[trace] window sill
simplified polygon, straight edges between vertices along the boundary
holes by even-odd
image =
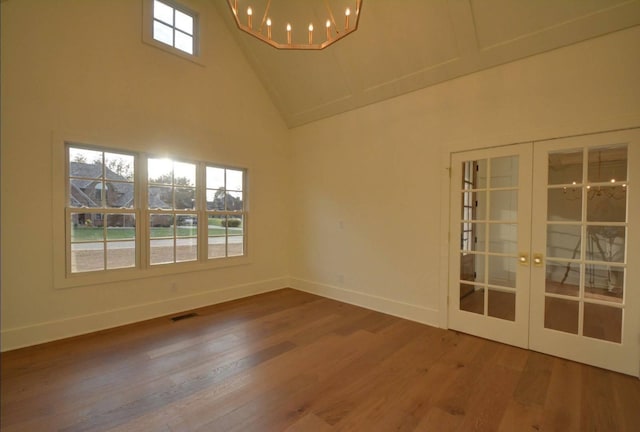
[[[251,259],[247,256],[241,256],[214,260],[205,262],[189,262],[161,265],[157,265],[144,269],[122,269],[97,272],[77,273],[54,281],[54,289],[63,289],[86,286],[122,282],[159,277],[169,275],[173,275],[203,271],[207,271],[251,264]]]
[[[200,66],[204,67],[206,66],[203,60],[200,56],[196,55],[192,55],[185,52],[179,50],[171,46],[158,41],[149,36],[143,37],[143,42],[146,44],[159,49],[165,52],[176,56],[189,61]]]

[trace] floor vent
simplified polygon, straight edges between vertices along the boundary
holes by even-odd
[[[198,316],[198,314],[193,312],[191,313],[187,313],[182,315],[176,316],[171,318],[172,321],[175,322],[186,319],[192,318]]]

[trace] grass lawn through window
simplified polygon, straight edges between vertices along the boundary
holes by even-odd
[[[72,237],[74,242],[91,241],[99,241],[103,240],[104,231],[103,227],[97,227],[77,226],[73,228]],[[123,240],[135,238],[135,227],[108,227],[107,230],[107,240]],[[150,233],[152,238],[168,237],[167,238],[173,237],[173,227],[152,227]],[[177,227],[176,232],[176,237],[192,237],[197,235],[197,227]],[[208,231],[208,236],[224,236],[226,231],[224,227],[209,226]],[[241,235],[242,228],[229,228],[229,234],[234,234],[234,231]]]

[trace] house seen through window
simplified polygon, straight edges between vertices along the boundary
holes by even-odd
[[[206,166],[206,200],[207,218],[209,222],[210,229],[208,233],[208,258],[218,258],[228,256],[239,256],[244,254],[245,218],[244,189],[244,171],[240,170],[213,166]]]
[[[71,147],[69,151],[68,178],[68,205],[67,218],[69,222],[70,256],[71,273],[132,267],[136,266],[136,232],[134,155]]]
[[[127,268],[139,268],[188,262],[204,262],[246,255],[246,170],[209,164],[205,162],[183,161],[166,158],[156,158],[98,149],[68,145],[67,189],[68,193],[66,216],[69,229],[67,239],[67,272],[73,274]],[[146,164],[146,175],[143,179],[135,168],[137,163]],[[143,192],[139,203],[136,199],[138,189]]]
[[[195,261],[198,257],[198,247],[197,226],[198,216],[195,212],[196,206],[196,165],[192,163],[180,162],[169,159],[163,159],[149,158],[148,163],[148,204],[149,212],[151,265],[176,262]]]

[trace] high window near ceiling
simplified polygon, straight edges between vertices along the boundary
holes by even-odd
[[[199,35],[200,31],[198,13],[183,4],[170,0],[144,0],[143,30],[143,41],[176,55],[198,62],[199,50]]]

